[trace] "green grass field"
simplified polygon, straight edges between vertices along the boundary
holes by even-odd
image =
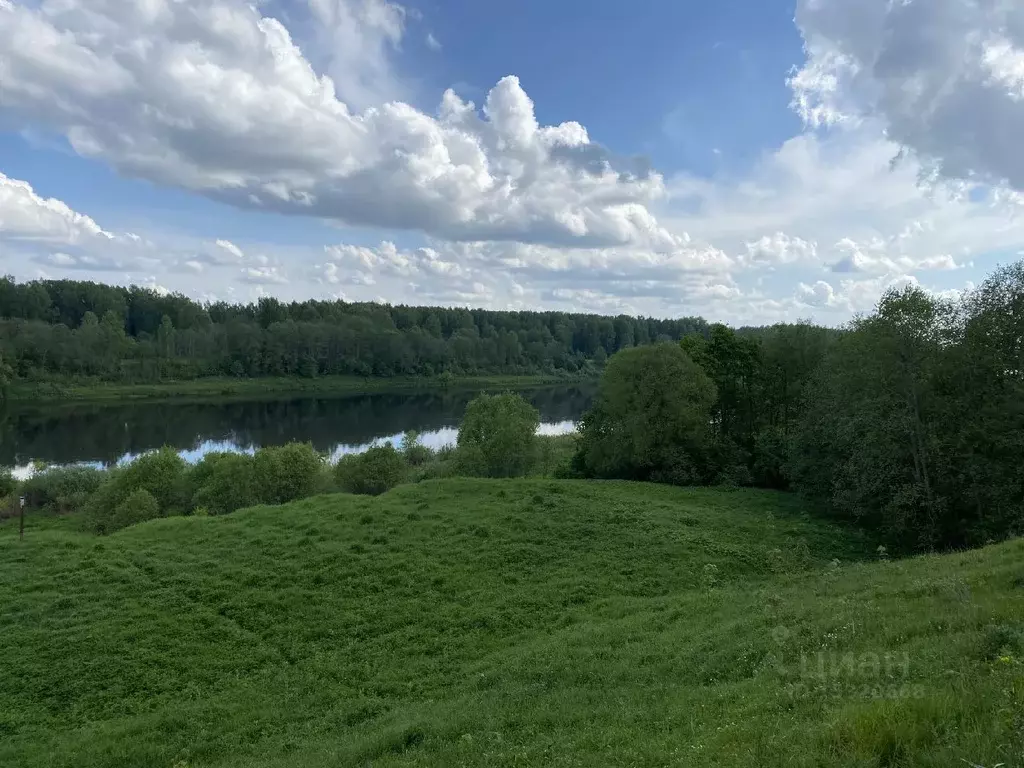
[[[17,541],[17,520],[0,523],[0,766],[318,767],[325,766],[930,766],[1024,765],[1024,670],[1021,659],[1024,618],[1024,542],[1019,540],[967,553],[886,562],[855,534],[809,517],[794,496],[762,491],[697,490],[615,482],[443,480],[404,486],[376,499],[336,495],[225,516],[155,520],[102,539],[77,532],[74,519],[30,519],[24,542]]]
[[[461,376],[446,382],[439,377],[378,377],[326,376],[315,378],[281,377],[238,378],[212,378],[154,383],[126,384],[90,380],[28,381],[16,381],[7,390],[9,402],[90,402],[171,399],[199,400],[218,399],[258,399],[277,396],[351,395],[449,389],[490,390],[518,390],[576,383],[588,380],[584,377],[538,376]]]

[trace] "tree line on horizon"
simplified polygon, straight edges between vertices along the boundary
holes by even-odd
[[[199,303],[179,294],[163,295],[142,287],[122,287],[71,280],[43,280],[21,283],[8,276],[0,280],[0,355],[11,379],[36,380],[75,377],[122,383],[145,383],[224,376],[238,377],[351,375],[368,377],[497,374],[577,374],[602,365],[609,356],[622,349],[661,341],[676,341],[690,333],[707,331],[708,325],[702,318],[663,319],[528,311],[495,311],[314,300],[286,303],[269,296],[251,304]]]

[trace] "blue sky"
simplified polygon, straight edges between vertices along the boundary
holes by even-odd
[[[141,284],[207,299],[249,300],[264,295],[676,316],[698,314],[736,324],[808,318],[835,324],[870,308],[887,287],[911,283],[951,296],[1024,251],[1024,165],[1015,136],[1024,135],[1024,13],[1011,2],[847,0],[726,0],[716,3],[517,2],[511,7],[473,1],[388,3],[384,0],[271,0],[255,9],[239,0],[0,2],[0,270],[24,279],[63,277]]]
[[[480,94],[505,74],[516,73],[538,106],[538,118],[545,123],[576,120],[591,128],[603,143],[626,152],[648,155],[658,169],[668,172],[683,169],[707,174],[723,166],[739,168],[800,130],[800,120],[788,107],[787,71],[803,61],[801,37],[793,22],[793,2],[736,0],[708,3],[649,0],[628,4],[612,1],[551,3],[534,1],[515,4],[515,11],[498,21],[491,4],[465,1],[434,4],[438,14],[438,34],[448,41],[435,83],[440,89],[460,80],[475,84]]]

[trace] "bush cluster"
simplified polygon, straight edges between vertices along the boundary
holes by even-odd
[[[77,466],[56,467],[34,475],[20,485],[20,495],[24,497],[29,508],[57,514],[71,513],[81,511],[89,498],[102,485],[106,472],[92,467]]]
[[[257,451],[253,460],[253,467],[256,477],[260,502],[266,504],[281,504],[314,495],[317,487],[317,481],[324,463],[323,458],[308,444],[292,443],[284,446],[263,448]]]
[[[99,533],[111,533],[123,527],[156,517],[190,512],[191,495],[187,464],[172,448],[164,448],[142,456],[125,466],[108,471],[103,482],[87,501],[84,510],[92,528]]]
[[[4,469],[0,469],[0,500],[4,499],[12,495],[18,489],[18,484],[10,471]]]
[[[246,454],[216,453],[207,455],[198,463],[193,471],[193,477],[196,487],[193,499],[193,507],[206,509],[209,514],[227,514],[243,508],[257,505],[260,501],[259,487],[256,478],[254,458]]]
[[[336,467],[336,478],[340,488],[348,493],[370,495],[379,495],[404,482],[409,473],[409,467],[404,456],[390,444],[375,446],[360,454],[350,454],[341,458]]]
[[[324,488],[324,460],[309,444],[290,444],[285,446],[262,449],[253,454],[211,453],[194,465],[189,465],[172,448],[165,448],[142,456],[124,466],[103,470],[87,467],[56,467],[36,474],[22,484],[20,489],[30,510],[47,513],[82,512],[90,528],[99,534],[108,534],[137,523],[158,517],[189,514],[201,509],[204,514],[226,514],[242,508],[263,504],[280,504],[309,496]]]

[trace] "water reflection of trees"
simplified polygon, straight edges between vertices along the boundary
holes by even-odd
[[[381,394],[342,398],[180,404],[168,403],[139,403],[116,405],[82,405],[9,409],[0,416],[0,466],[24,464],[33,459],[57,464],[78,461],[114,462],[126,454],[136,454],[168,444],[181,451],[193,449],[205,441],[223,441],[245,446],[277,445],[294,440],[311,442],[318,450],[327,451],[340,443],[360,444],[408,430],[424,432],[457,425],[473,392],[408,394]],[[593,392],[589,387],[559,387],[522,393],[537,407],[544,423],[578,419],[590,402]]]

